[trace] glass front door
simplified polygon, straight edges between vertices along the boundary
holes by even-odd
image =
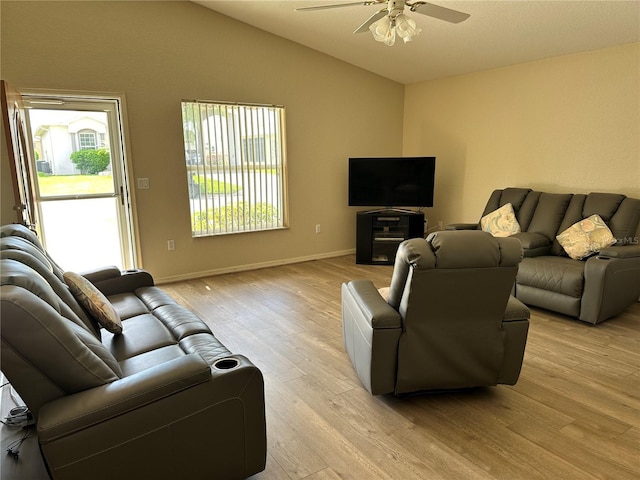
[[[40,232],[43,243],[53,258],[66,270],[84,271],[113,264],[122,270],[136,265],[132,239],[131,219],[126,183],[126,164],[121,141],[120,106],[117,99],[69,98],[23,95],[33,148],[35,202],[40,222]]]

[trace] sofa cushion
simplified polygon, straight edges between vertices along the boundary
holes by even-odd
[[[0,249],[5,250],[16,250],[24,252],[36,259],[50,271],[55,274],[53,265],[52,264],[45,254],[34,245],[25,239],[18,237],[3,237],[0,241]],[[61,275],[58,280],[62,280]]]
[[[593,215],[576,223],[561,233],[556,238],[560,244],[572,259],[580,260],[600,251],[603,248],[613,245],[616,241],[611,232],[607,226],[599,215]]]
[[[621,203],[618,209],[613,216],[610,221],[606,222],[616,239],[616,245],[638,245],[637,227],[640,221],[640,199],[627,197]]]
[[[5,359],[5,348],[18,352],[25,366],[29,365],[32,369],[25,369],[24,376],[33,380],[37,379],[44,385],[28,387],[38,390],[48,390],[48,401],[63,395],[82,391],[117,380],[121,374],[121,370],[113,357],[87,329],[62,316],[48,303],[37,294],[15,285],[2,284],[2,319],[3,359]],[[46,385],[56,385],[55,389],[49,389]],[[37,393],[29,391],[27,396]],[[31,272],[34,277],[38,277],[37,273]]]
[[[110,333],[104,332],[102,336],[102,342],[106,347],[119,362],[151,350],[177,344],[176,340],[170,331],[153,315],[148,313],[146,314],[132,317],[123,321],[124,327],[124,332],[120,335],[114,335]]]
[[[81,275],[74,272],[64,272],[63,277],[73,295],[77,300],[96,320],[101,326],[110,332],[116,334],[122,333],[122,324],[119,315],[111,304],[103,294],[90,282]]]
[[[129,318],[145,314],[150,313],[150,309],[148,307],[136,294],[129,292],[107,296],[108,299],[118,313],[120,317],[123,321]]]
[[[584,288],[584,263],[580,261],[570,259],[565,257],[549,256],[539,256],[532,258],[524,258],[521,263],[517,274],[516,283],[519,285],[524,285],[544,291],[549,291],[575,298],[580,298]],[[520,298],[519,294],[516,295]]]
[[[10,224],[0,227],[0,238],[7,239],[11,239],[11,241],[19,241],[23,246],[27,245],[34,250],[29,250],[30,253],[35,255],[34,251],[36,251],[38,256],[42,256],[46,258],[46,262],[50,267],[53,273],[61,280],[63,280],[63,271],[49,255],[43,247],[35,232],[23,225],[19,224]],[[15,244],[12,248],[16,248]],[[25,247],[17,247],[21,249]]]
[[[541,193],[532,219],[527,229],[528,232],[532,232],[539,233],[547,237],[551,243],[560,230],[560,227],[573,194],[545,193]]]
[[[124,377],[135,374],[179,357],[185,356],[184,350],[177,345],[171,345],[159,348],[130,357],[118,362]]]
[[[154,311],[156,308],[167,305],[176,305],[176,303],[169,295],[159,288],[154,286],[149,286],[136,289],[134,293],[147,307],[149,311]]]
[[[19,262],[30,268],[39,274],[53,290],[55,294],[59,297],[58,306],[61,314],[65,317],[81,325],[87,327],[98,338],[100,328],[96,321],[86,313],[71,293],[68,286],[61,280],[44,264],[36,257],[29,254],[25,251],[14,249],[4,249],[0,251],[0,258]],[[0,242],[6,239],[2,238]]]
[[[548,254],[551,244],[551,240],[542,234],[531,232],[521,232],[512,236],[519,240],[523,249],[523,255],[526,257],[530,257]]]
[[[518,233],[521,231],[520,226],[516,218],[512,205],[509,203],[482,217],[480,222],[482,231],[489,233],[495,237],[507,237]]]
[[[608,193],[591,193],[588,194],[583,207],[583,216],[588,217],[596,214],[600,216],[604,222],[609,222],[625,198],[625,195]]]
[[[20,287],[32,293],[53,308],[58,314],[61,313],[60,299],[55,293],[50,285],[46,282],[44,278],[28,266],[22,263],[12,259],[2,259],[1,280],[2,285],[12,285]]]
[[[559,243],[556,237],[559,233],[565,230],[575,223],[586,217],[582,213],[585,200],[586,200],[586,195],[582,194],[574,194],[571,199],[568,205],[562,221],[559,226],[557,232],[552,236],[553,243],[550,251],[550,255],[567,256],[567,254]]]

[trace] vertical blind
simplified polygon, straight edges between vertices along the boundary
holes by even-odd
[[[214,235],[284,228],[287,226],[285,138],[284,131],[284,106],[235,104],[199,101],[182,101],[183,129],[191,214],[192,236]]]

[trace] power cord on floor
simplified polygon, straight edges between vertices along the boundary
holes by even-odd
[[[35,422],[29,409],[24,405],[19,405],[18,401],[13,394],[12,388],[9,381],[0,385],[0,389],[6,386],[10,386],[10,397],[17,406],[9,411],[9,413],[0,423],[13,428],[24,428],[26,432],[22,436],[8,445],[6,451],[9,456],[15,460],[18,460],[21,447],[26,439],[31,435],[33,428],[29,428],[36,423]]]
[[[31,425],[35,423],[32,415],[29,409],[25,406],[19,406],[10,410],[9,414],[3,419],[5,420],[0,420],[3,424],[12,427],[23,427]]]
[[[21,446],[26,439],[30,436],[33,429],[31,428],[27,428],[25,434],[20,438],[8,445],[7,450],[7,454],[15,460],[18,460]]]

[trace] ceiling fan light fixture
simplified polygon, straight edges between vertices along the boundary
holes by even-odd
[[[328,9],[358,5],[367,6],[377,4],[386,4],[386,8],[376,11],[352,33],[359,34],[370,30],[375,40],[390,46],[394,45],[396,36],[400,36],[405,43],[414,40],[421,31],[414,20],[406,16],[403,12],[406,6],[412,12],[456,24],[464,21],[469,18],[469,14],[437,5],[421,0],[362,0],[358,2],[345,3],[330,5],[322,5],[296,8],[295,11],[307,11]]]
[[[391,20],[389,16],[384,16],[372,24],[371,24],[369,28],[373,36],[376,41],[382,42],[390,46],[394,45],[396,36],[396,29]]]
[[[395,26],[397,33],[403,40],[406,43],[415,39],[422,30],[417,26],[415,21],[403,14],[398,14],[395,20]]]

